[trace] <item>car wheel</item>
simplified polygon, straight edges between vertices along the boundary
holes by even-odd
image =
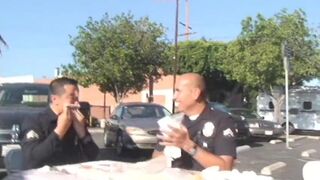
[[[121,132],[119,133],[118,134],[116,142],[116,154],[119,156],[124,154],[125,149],[123,141],[123,136]]]
[[[294,126],[292,125],[294,124],[289,123],[289,134],[292,134],[295,130]],[[283,123],[282,126],[284,129],[283,130],[285,135],[286,133],[286,123]]]
[[[112,143],[111,144],[108,138],[108,134],[106,130],[104,133],[103,140],[104,138],[104,143],[105,147],[111,147]]]

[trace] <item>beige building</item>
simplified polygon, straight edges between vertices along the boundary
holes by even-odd
[[[104,93],[100,92],[98,86],[92,85],[86,88],[80,86],[80,101],[85,101],[89,102],[92,107],[91,111],[99,118],[103,118],[104,116],[108,116],[109,114],[117,105],[112,95],[108,92],[104,97]],[[173,76],[163,76],[154,83],[154,88],[153,92],[154,96],[154,103],[162,105],[170,111],[172,110],[173,91],[172,86],[173,88]],[[148,86],[140,92],[135,94],[128,94],[121,102],[148,102],[148,95],[149,91]],[[37,83],[44,83],[49,84],[52,79],[39,79],[34,81]],[[103,111],[104,101],[106,106],[106,112]],[[105,101],[103,100],[105,96]]]

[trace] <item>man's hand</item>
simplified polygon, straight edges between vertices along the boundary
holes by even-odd
[[[72,115],[73,119],[72,117],[73,126],[77,133],[80,139],[82,138],[86,135],[85,126],[85,118],[81,112],[80,113],[79,109],[72,109],[72,111],[71,109]]]
[[[65,105],[62,113],[58,115],[57,123],[57,127],[54,129],[55,133],[59,136],[59,139],[63,139],[64,136],[70,127],[72,122],[71,117],[70,111],[69,110],[67,106],[68,105]]]
[[[188,152],[191,146],[192,147],[195,145],[189,137],[189,135],[188,131],[186,127],[182,125],[180,125],[180,128],[177,128],[170,126],[169,125],[170,131],[162,131],[163,135],[158,135],[157,137],[163,142],[160,142],[160,145],[167,146],[175,146],[180,148]]]

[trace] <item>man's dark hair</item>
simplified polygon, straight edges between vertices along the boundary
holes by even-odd
[[[78,82],[76,80],[69,78],[65,77],[61,77],[61,78],[54,79],[53,82],[52,80],[49,86],[50,95],[62,95],[65,91],[64,86],[67,85],[73,85],[77,87],[78,87]]]

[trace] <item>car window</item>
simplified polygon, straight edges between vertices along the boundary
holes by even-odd
[[[159,106],[141,105],[136,105],[134,106],[125,106],[123,112],[122,117],[126,119],[145,118],[161,118],[171,114],[164,108]]]
[[[36,106],[46,106],[48,103],[49,96],[48,89],[44,88],[32,87],[16,87],[12,86],[14,87],[2,87],[0,90],[0,103],[2,106],[13,105],[17,105]]]
[[[230,113],[230,110],[223,104],[215,102],[209,102],[209,106],[214,109],[227,113]]]

